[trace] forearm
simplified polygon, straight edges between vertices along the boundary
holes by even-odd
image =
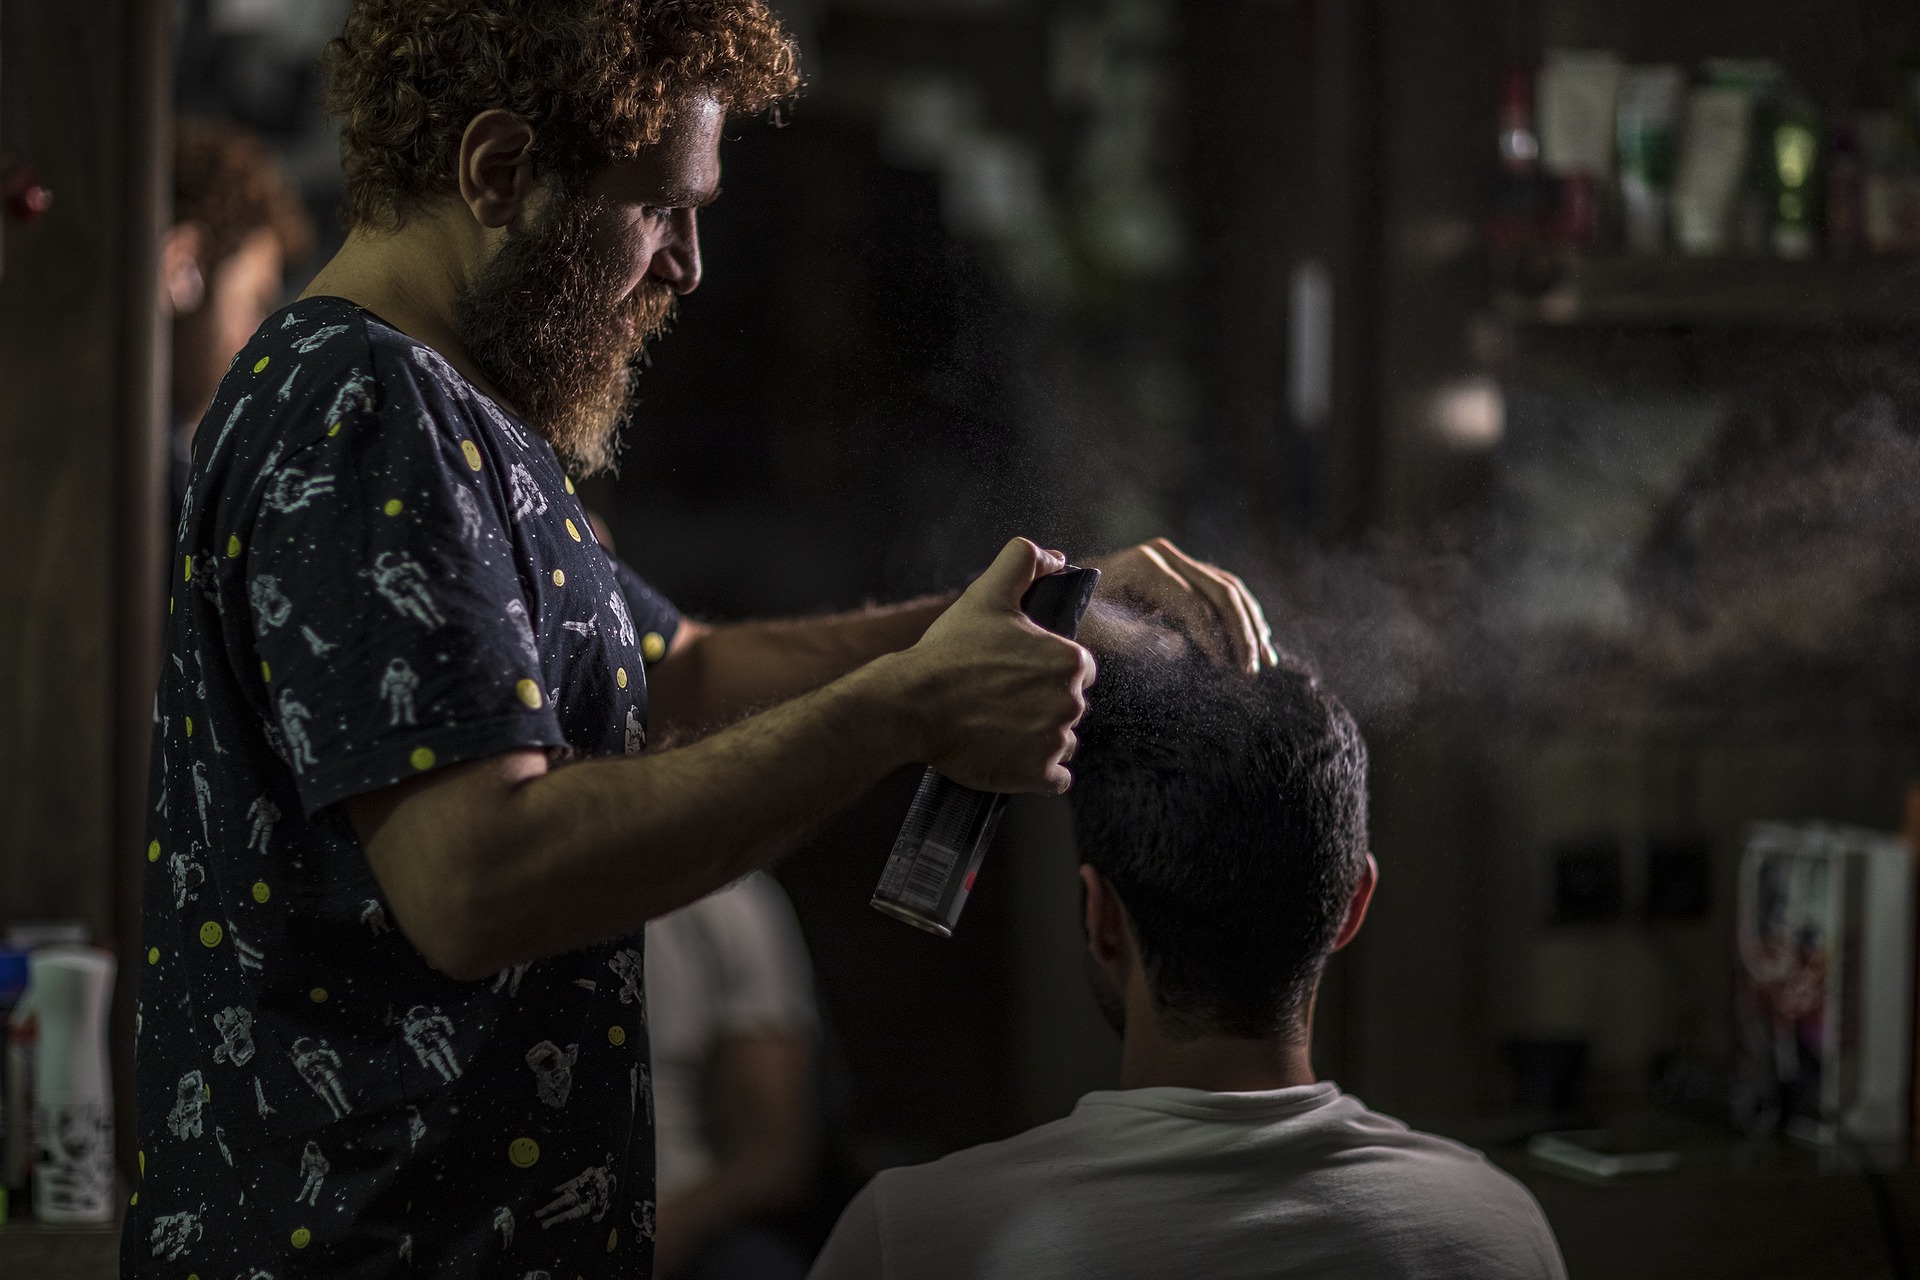
[[[403,926],[428,959],[453,976],[470,979],[629,932],[646,920],[690,902],[774,859],[892,770],[923,754],[917,728],[901,710],[913,701],[902,673],[889,663],[874,663],[826,687],[680,750],[582,763],[516,781],[481,769],[444,784],[468,790],[429,806],[416,799],[402,802],[369,845],[369,858]]]
[[[650,720],[667,737],[727,724],[752,711],[776,705],[830,683],[879,656],[911,647],[956,597],[951,594],[819,618],[727,624],[702,631],[649,674]]]
[[[1058,569],[1059,557],[1015,538],[953,607],[938,615],[910,652],[883,655],[835,681],[679,750],[591,761],[550,772],[544,752],[530,747],[431,772],[346,802],[346,815],[403,931],[430,963],[456,979],[474,980],[506,967],[626,934],[649,918],[680,907],[772,860],[896,767],[923,760],[966,785],[993,791],[1062,793],[1093,662],[1079,646],[1037,629],[1019,613],[1018,602],[1036,575]],[[911,608],[861,629],[875,647],[919,627]]]

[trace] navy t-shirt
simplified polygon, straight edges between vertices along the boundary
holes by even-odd
[[[453,763],[533,746],[561,759],[637,752],[645,744],[646,666],[664,656],[680,621],[674,609],[599,546],[554,450],[425,347],[345,300],[315,297],[274,315],[237,359],[201,427],[177,535],[162,678],[155,706],[137,1054],[141,1178],[123,1239],[124,1275],[162,1277],[605,1277],[649,1274],[653,1223],[653,1137],[640,934],[465,984],[433,970],[399,931],[339,802]]]

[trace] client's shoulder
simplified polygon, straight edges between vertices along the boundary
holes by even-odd
[[[876,1174],[867,1190],[887,1216],[900,1220],[926,1216],[941,1217],[991,1211],[995,1204],[1016,1203],[1059,1183],[1060,1171],[1086,1158],[1087,1143],[1072,1115],[1001,1139],[974,1145],[922,1163],[893,1167]]]
[[[1401,1180],[1433,1183],[1437,1193],[1471,1196],[1490,1188],[1527,1194],[1522,1187],[1477,1150],[1458,1141],[1414,1128],[1390,1115],[1373,1110],[1351,1095],[1342,1094],[1319,1116],[1318,1137],[1323,1156],[1334,1164],[1371,1169],[1375,1174]]]
[[[1156,1088],[1091,1094],[1065,1119],[924,1164],[885,1171],[863,1193],[845,1235],[883,1240],[896,1275],[1159,1275],[1176,1273],[1170,1259],[1212,1258],[1196,1275],[1416,1276],[1559,1280],[1565,1276],[1549,1228],[1528,1191],[1467,1146],[1415,1130],[1324,1085],[1268,1093],[1227,1094]],[[927,1259],[1004,1260],[1019,1255],[1023,1269],[940,1270]]]
[[[889,1169],[878,1178],[896,1187],[947,1187],[975,1182],[1002,1185],[1009,1179],[1068,1156],[1082,1145],[1077,1139],[1072,1116],[1030,1128],[1006,1138],[973,1145],[926,1162]]]
[[[1564,1272],[1550,1228],[1535,1198],[1520,1182],[1475,1149],[1454,1140],[1418,1130],[1390,1116],[1370,1110],[1356,1099],[1344,1095],[1327,1116],[1328,1132],[1317,1164],[1326,1180],[1320,1198],[1354,1220],[1347,1224],[1375,1250],[1417,1270],[1430,1267],[1434,1275],[1563,1276]]]

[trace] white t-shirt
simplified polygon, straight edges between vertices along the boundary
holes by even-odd
[[[663,1199],[712,1171],[716,1158],[703,1107],[707,1067],[713,1051],[725,1038],[769,1032],[813,1033],[817,1025],[810,960],[789,902],[773,878],[757,872],[697,902],[647,924],[645,935],[645,980],[656,1131],[656,1194]]]
[[[1088,1093],[1069,1116],[1001,1142],[977,1146],[932,1163],[882,1172],[848,1206],[811,1273],[811,1280],[1117,1280],[1121,1278],[1438,1277],[1482,1280],[1565,1277],[1556,1243],[1536,1202],[1522,1186],[1469,1148],[1411,1130],[1324,1083],[1267,1092],[1217,1093],[1169,1087]]]

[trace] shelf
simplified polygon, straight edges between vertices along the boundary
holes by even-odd
[[[1741,327],[1793,329],[1848,324],[1891,326],[1920,322],[1920,262],[1906,258],[1800,262],[1739,258],[1611,258],[1576,261],[1564,281],[1539,296],[1504,293],[1496,299],[1501,316],[1516,323],[1546,326]]]
[[[1783,1140],[1743,1138],[1724,1126],[1700,1123],[1656,1108],[1629,1107],[1589,1117],[1594,1126],[1624,1129],[1653,1148],[1677,1151],[1681,1162],[1671,1171],[1592,1182],[1543,1165],[1527,1154],[1522,1134],[1538,1127],[1539,1115],[1488,1117],[1432,1126],[1435,1131],[1478,1147],[1536,1197],[1556,1236],[1571,1275],[1587,1280],[1730,1280],[1789,1274],[1809,1280],[1894,1280],[1875,1199],[1883,1194],[1901,1230],[1920,1209],[1920,1168],[1904,1148],[1814,1148]],[[1865,1161],[1878,1170],[1877,1185],[1864,1174]]]

